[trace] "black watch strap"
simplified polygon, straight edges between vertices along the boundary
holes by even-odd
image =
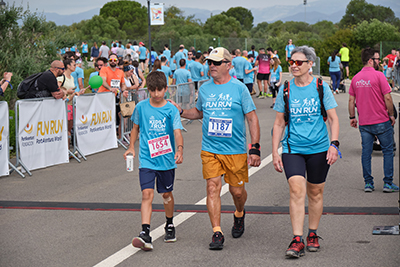
[[[330,144],[332,144],[339,148],[340,142],[338,140],[334,140],[330,142],[332,143]]]

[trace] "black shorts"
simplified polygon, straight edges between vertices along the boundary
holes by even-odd
[[[82,53],[82,55],[85,59],[86,58],[88,57],[88,53]]]
[[[347,61],[343,61],[341,62],[343,66],[344,67],[349,67],[349,62]]]
[[[300,154],[296,154],[282,153],[282,160],[287,180],[288,179],[293,176],[298,175],[306,178],[309,183],[316,184],[320,184],[325,182],[328,171],[330,166],[327,162],[326,155],[327,155],[327,151],[319,153],[306,155]],[[307,171],[307,176],[305,175]]]
[[[244,83],[244,79],[241,79],[237,78],[237,80],[238,80],[243,83]]]
[[[141,63],[145,63],[146,59],[139,59],[140,64]]]
[[[267,74],[259,73],[257,75],[257,80],[269,80],[270,73]]]
[[[250,84],[245,84],[248,89],[250,93],[251,94],[253,90],[253,83],[248,83]]]

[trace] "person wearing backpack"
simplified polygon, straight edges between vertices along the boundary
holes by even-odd
[[[286,256],[290,258],[297,258],[304,255],[305,248],[312,253],[320,249],[317,232],[323,208],[323,194],[326,177],[330,166],[335,163],[340,154],[339,147],[339,121],[335,109],[337,105],[328,84],[309,75],[308,71],[317,58],[313,48],[306,46],[293,48],[289,62],[294,78],[280,88],[274,107],[277,112],[273,130],[272,151],[274,169],[279,172],[285,171],[290,191],[290,202],[289,206],[292,229],[294,236],[286,252]],[[305,215],[305,199],[308,194],[309,232],[307,238],[307,246],[303,243],[303,227]],[[327,127],[324,121],[326,115],[331,133],[329,138]],[[281,158],[278,149],[281,139],[283,149]],[[327,111],[323,116],[322,111]],[[283,132],[285,134],[282,141]]]
[[[53,96],[54,98],[59,99],[63,98],[65,94],[63,90],[60,90],[58,83],[56,78],[63,75],[65,68],[63,62],[56,60],[51,63],[51,66],[49,70],[42,73],[32,75],[27,78],[18,86],[17,95],[20,99],[37,98],[49,97]]]

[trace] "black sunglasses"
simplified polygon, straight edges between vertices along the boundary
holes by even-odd
[[[304,62],[309,62],[309,60],[303,60],[305,61],[299,60],[289,60],[289,63],[291,67],[294,63],[296,66],[302,66]]]
[[[380,58],[371,58],[372,60],[376,60],[380,61]]]
[[[64,71],[65,69],[66,68],[57,67],[56,68]]]
[[[229,63],[229,61],[219,61],[207,60],[209,66],[211,66],[211,64],[214,64],[214,66],[219,66],[223,63]]]

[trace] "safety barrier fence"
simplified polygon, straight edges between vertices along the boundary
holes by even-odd
[[[126,149],[128,148],[121,142],[124,140],[129,143],[129,135],[133,125],[130,116],[126,117],[120,116],[120,138],[117,140],[116,109],[116,103],[114,94],[110,92],[102,93],[85,94],[80,96],[75,96],[72,101],[72,137],[73,143],[70,151],[70,140],[68,134],[68,105],[66,101],[58,100],[51,98],[41,98],[18,100],[15,105],[16,165],[11,164],[9,158],[9,119],[8,104],[4,101],[0,102],[0,176],[9,175],[9,166],[24,178],[24,172],[32,175],[31,171],[37,169],[70,162],[70,158],[74,158],[80,163],[80,157],[86,160],[85,156],[118,147],[118,143]],[[169,86],[165,98],[173,100],[186,110],[195,107],[196,94],[194,82]],[[127,98],[122,97],[121,103],[128,102],[138,103],[150,97],[147,88],[138,90],[130,90]],[[199,87],[205,82],[201,80]]]

